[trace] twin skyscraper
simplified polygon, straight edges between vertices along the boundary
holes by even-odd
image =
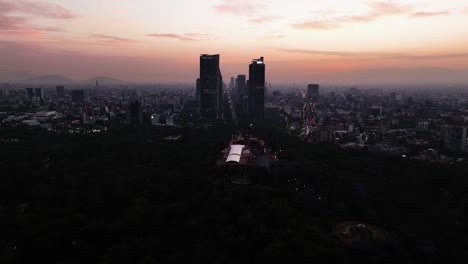
[[[197,81],[197,96],[199,100],[201,118],[210,119],[220,118],[223,110],[223,90],[224,86],[222,76],[219,65],[220,54],[213,55],[203,54],[200,57],[200,77]],[[237,91],[233,95],[238,106],[240,103],[239,111],[244,113],[244,115],[250,119],[263,119],[264,115],[265,91],[265,67],[264,58],[253,59],[249,67],[249,80],[246,81],[244,75],[240,75],[237,79]]]

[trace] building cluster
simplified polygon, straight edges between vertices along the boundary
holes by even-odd
[[[275,111],[266,115],[269,119],[274,117],[285,124],[289,133],[296,135],[311,143],[329,143],[338,144],[345,148],[357,148],[396,154],[404,157],[442,162],[464,163],[468,148],[467,143],[468,111],[468,93],[462,90],[421,90],[414,88],[409,88],[404,90],[388,89],[363,89],[351,88],[341,89],[329,87],[327,93],[319,92],[319,85],[312,84],[303,89],[291,89],[285,95],[276,90],[267,99],[265,111],[270,112],[273,108]]]
[[[195,126],[206,125],[217,119],[226,121],[241,119],[256,121],[260,120],[283,127],[289,133],[311,143],[324,143],[337,144],[344,148],[357,148],[396,154],[404,157],[442,162],[464,163],[467,154],[468,94],[464,89],[455,87],[444,89],[410,87],[406,88],[370,87],[366,88],[321,86],[317,84],[311,84],[300,87],[275,86],[275,91],[268,87],[265,78],[266,68],[263,56],[250,62],[248,75],[242,74],[230,78],[228,89],[224,83],[220,68],[220,55],[202,54],[200,58],[200,75],[195,84],[164,85],[102,86],[91,84],[87,87],[77,86],[36,87],[7,84],[0,85],[0,120],[2,126],[42,127],[49,130],[74,132],[93,131],[102,131],[114,126],[148,127],[155,126]]]
[[[76,132],[101,131],[116,126],[135,126],[139,127],[189,125],[198,118],[198,108],[196,99],[191,86],[169,85],[156,88],[152,86],[126,87],[101,87],[97,90],[93,87],[82,87],[70,89],[63,86],[58,86],[54,88],[25,88],[18,85],[2,85],[0,97],[0,121],[2,126],[13,126],[38,127],[54,131]]]
[[[238,78],[231,77],[230,88],[229,92],[233,101],[228,103],[233,105],[237,116],[252,119],[264,119],[265,99],[265,65],[264,58],[253,59],[249,67],[249,79],[246,81],[246,75],[238,75]],[[212,55],[204,54],[200,56],[200,77],[196,83],[196,93],[199,100],[200,116],[204,119],[208,119],[223,118],[224,109],[226,108],[223,102],[225,91],[225,85],[223,82],[220,67],[220,54]]]

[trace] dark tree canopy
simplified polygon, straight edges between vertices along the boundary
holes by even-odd
[[[263,138],[272,149],[281,150],[280,161],[270,171],[271,181],[266,186],[252,186],[224,192],[214,184],[218,176],[216,161],[235,130],[228,124],[220,123],[208,128],[117,129],[94,135],[57,135],[35,130],[1,129],[0,138],[19,138],[19,142],[0,143],[0,263],[269,263],[279,261],[287,263],[309,262],[346,263],[412,263],[418,261],[452,262],[466,257],[467,233],[467,171],[463,169],[365,152],[339,150],[335,146],[306,144],[269,124],[241,125],[246,133],[251,132]],[[350,220],[363,221],[383,228],[391,235],[392,243],[373,245],[372,250],[362,252],[349,249],[330,234],[335,223]],[[173,135],[182,135],[179,140],[167,141],[163,138]]]

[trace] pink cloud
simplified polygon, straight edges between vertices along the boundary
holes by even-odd
[[[224,0],[221,4],[214,6],[215,11],[221,13],[225,13],[243,16],[249,16],[264,12],[267,7],[264,3],[260,1],[250,0],[251,1],[243,0],[232,1],[230,0]]]
[[[24,24],[25,24],[27,20],[25,18],[19,17],[8,16],[2,15],[0,12],[0,30],[16,30],[22,28]]]
[[[386,16],[407,14],[406,13],[413,8],[412,7],[399,5],[393,2],[381,1],[377,2],[373,2],[369,3],[370,12],[363,15],[341,16],[315,20],[307,21],[300,23],[293,24],[292,26],[298,29],[305,29],[326,30],[331,29],[338,28],[345,24],[352,23],[365,23],[372,22]]]
[[[341,26],[340,22],[330,20],[328,21],[310,21],[299,23],[293,24],[293,28],[294,27],[298,29],[309,29],[322,30],[326,30],[340,27]]]
[[[410,15],[413,17],[420,18],[427,17],[440,16],[444,16],[451,15],[452,13],[448,11],[432,11],[434,12],[426,11],[423,11],[419,12],[415,12]]]
[[[106,35],[94,34],[90,36],[98,41],[97,42],[96,44],[113,45],[128,45],[137,42],[136,40],[125,38],[112,36]]]
[[[0,34],[17,35],[22,36],[35,35],[39,35],[43,32],[66,32],[65,30],[59,27],[44,27],[30,24],[27,18],[21,17],[11,16],[7,16],[0,14]]]
[[[399,5],[390,1],[380,1],[378,2],[373,2],[368,5],[372,8],[371,15],[378,16],[396,14],[400,14],[405,12],[405,9],[409,8],[408,7]]]
[[[210,34],[200,33],[186,33],[182,35],[188,37],[193,38],[198,40],[205,39],[209,39],[214,37],[214,36]]]
[[[30,21],[35,17],[39,17],[51,19],[70,19],[76,17],[75,14],[59,5],[36,1],[22,0],[0,0],[0,34],[10,34],[23,35],[38,34],[43,31],[48,32],[64,32],[63,29],[56,27],[43,27],[35,25]]]
[[[238,0],[234,1],[230,0],[225,0],[218,5],[212,7],[218,13],[234,15],[243,17],[248,18],[247,21],[251,23],[258,24],[266,23],[280,19],[281,19],[281,16],[269,14],[268,5],[269,0]]]
[[[379,1],[381,2],[375,2],[369,3],[370,12],[364,15],[344,16],[333,17],[324,19],[312,20],[294,24],[292,26],[298,29],[304,29],[325,30],[337,28],[349,23],[363,23],[372,22],[386,16],[397,15],[407,15],[415,18],[452,15],[452,12],[446,11],[423,11],[413,12],[414,7],[401,5],[391,2]]]
[[[146,36],[157,38],[166,38],[175,39],[183,41],[196,41],[197,39],[189,37],[190,36],[175,34],[161,34],[155,33],[153,34],[147,34]]]
[[[154,33],[152,34],[147,34],[146,36],[150,37],[159,38],[166,38],[179,40],[184,41],[192,41],[209,40],[214,38],[216,37],[210,34],[198,33],[173,34],[167,33],[162,34],[158,33]]]
[[[6,14],[17,13],[24,14],[53,19],[70,19],[76,17],[74,13],[67,9],[59,5],[43,2],[38,1],[22,0],[0,0],[0,13]]]
[[[67,31],[59,27],[33,27],[31,28],[35,28],[40,31],[53,32],[67,32]]]
[[[248,20],[249,22],[259,24],[266,23],[280,19],[282,18],[279,16],[262,16],[264,17],[260,17],[252,18]]]

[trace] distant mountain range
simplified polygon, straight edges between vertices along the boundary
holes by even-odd
[[[70,78],[60,75],[45,75],[35,76],[31,74],[26,72],[22,72],[4,71],[0,70],[0,82],[11,83],[27,84],[36,85],[55,85],[78,84],[90,84],[94,85],[98,81],[99,85],[119,85],[129,83],[129,82],[122,81],[117,79],[104,76],[97,76],[87,80],[74,80]]]
[[[437,84],[468,84],[468,70],[457,70],[442,68],[395,68],[383,68],[363,69],[325,74],[314,74],[312,71],[308,76],[311,82],[327,83],[332,84],[351,84],[355,85],[376,84],[407,84],[414,85]],[[76,80],[60,75],[43,75],[37,76],[25,71],[15,71],[0,69],[0,83],[13,83],[35,85],[65,85],[69,84],[84,85],[95,85],[97,79],[100,86],[113,85],[135,84],[135,82],[124,81],[109,77],[103,76],[98,76],[85,80]],[[284,82],[280,80],[275,80],[275,83],[286,83],[290,81],[285,78]],[[267,79],[269,79],[269,74],[267,70]]]

